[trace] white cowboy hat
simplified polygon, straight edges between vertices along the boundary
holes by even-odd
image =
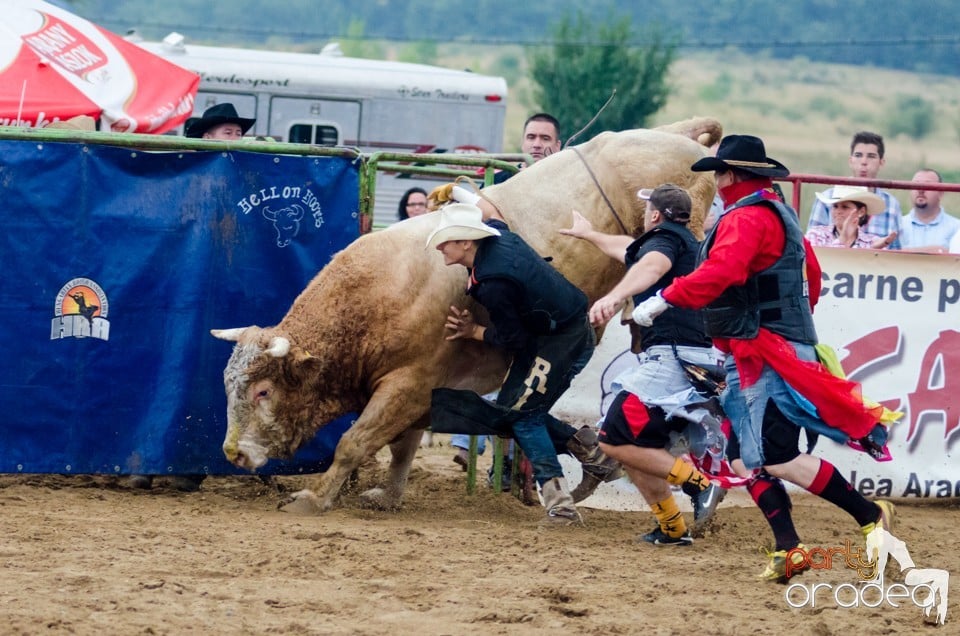
[[[863,186],[837,185],[832,190],[829,197],[826,192],[816,192],[816,198],[829,208],[834,204],[839,202],[846,201],[858,202],[866,206],[868,215],[880,214],[886,210],[886,205],[884,200],[878,195],[870,191],[867,187]]]
[[[442,243],[453,240],[474,240],[487,238],[491,236],[500,236],[501,234],[498,230],[483,223],[481,210],[477,206],[464,203],[452,203],[441,208],[439,216],[439,224],[429,237],[426,244],[426,249],[434,248]]]

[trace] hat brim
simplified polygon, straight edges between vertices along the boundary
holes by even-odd
[[[734,165],[716,157],[704,157],[693,164],[690,169],[694,172],[725,171],[735,169],[744,171],[761,176],[770,177],[784,177],[789,175],[789,169],[781,163],[768,157],[766,158],[766,162],[770,164],[770,167]]]
[[[202,118],[194,122],[186,131],[185,136],[189,138],[202,138],[203,134],[213,127],[227,123],[234,123],[240,126],[244,135],[254,124],[256,120],[252,118],[214,116],[212,117]]]
[[[481,227],[457,225],[451,225],[438,228],[428,237],[425,249],[432,249],[445,242],[453,240],[476,240],[488,238],[492,236],[500,236],[501,234],[497,229],[486,226]]]
[[[830,197],[820,192],[815,193],[816,198],[827,207],[828,211],[834,203],[848,201],[861,203],[866,206],[867,215],[874,215],[882,213],[886,211],[886,203],[880,196],[868,191],[869,192],[856,193],[837,198]]]

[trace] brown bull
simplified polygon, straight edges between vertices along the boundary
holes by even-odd
[[[332,466],[307,489],[296,494],[290,510],[319,513],[332,507],[346,478],[368,456],[390,443],[392,458],[387,485],[362,494],[367,503],[388,509],[399,505],[422,430],[427,425],[432,387],[469,388],[483,394],[499,386],[507,363],[501,353],[477,341],[444,341],[444,325],[449,306],[471,307],[465,294],[466,270],[444,266],[441,254],[423,247],[438,218],[430,213],[360,238],[337,255],[307,286],[278,325],[212,331],[216,337],[238,342],[223,374],[228,401],[228,428],[223,447],[226,457],[237,466],[255,470],[272,458],[289,457],[326,423],[348,412],[361,413],[356,422],[343,436],[336,449]],[[570,225],[572,209],[578,209],[601,232],[641,233],[644,205],[635,195],[638,189],[672,181],[690,190],[696,214],[690,226],[697,233],[714,196],[713,176],[688,170],[722,134],[716,121],[698,118],[659,129],[604,133],[581,145],[549,156],[502,184],[483,190],[514,230],[593,300],[607,292],[623,274],[623,267],[583,241],[560,235],[556,230]]]

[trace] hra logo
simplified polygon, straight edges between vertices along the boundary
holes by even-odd
[[[110,323],[107,319],[109,307],[106,295],[98,283],[86,278],[76,278],[71,280],[62,287],[56,297],[54,308],[55,317],[51,320],[51,340],[61,339],[73,337],[78,338],[94,337],[105,341],[109,340]]]
[[[814,607],[832,601],[836,606],[845,608],[858,607],[875,608],[885,604],[898,609],[903,604],[911,604],[921,609],[926,622],[943,625],[946,621],[949,575],[946,570],[916,567],[904,542],[879,526],[866,537],[866,548],[852,547],[850,541],[846,541],[844,546],[828,548],[818,547],[807,549],[799,547],[788,552],[786,560],[788,578],[791,573],[805,569],[831,569],[835,563],[858,572],[859,584],[843,583],[836,585],[830,583],[792,584],[785,591],[786,603],[794,608]],[[884,572],[891,557],[899,566],[899,570],[903,575],[903,581],[885,585]],[[793,562],[791,558],[799,554],[803,561]]]

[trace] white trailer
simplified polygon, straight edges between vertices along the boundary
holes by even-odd
[[[280,141],[321,145],[355,147],[365,152],[386,151],[408,153],[501,153],[506,108],[507,86],[503,78],[427,65],[343,57],[334,44],[318,54],[293,53],[183,44],[183,37],[173,33],[161,42],[138,42],[140,46],[200,75],[201,79],[194,110],[196,118],[209,107],[220,102],[232,102],[241,116],[257,118],[253,129],[248,134],[268,136]],[[397,203],[405,189],[418,184],[428,190],[438,182],[381,173],[377,183],[374,223],[387,224],[396,220]]]

